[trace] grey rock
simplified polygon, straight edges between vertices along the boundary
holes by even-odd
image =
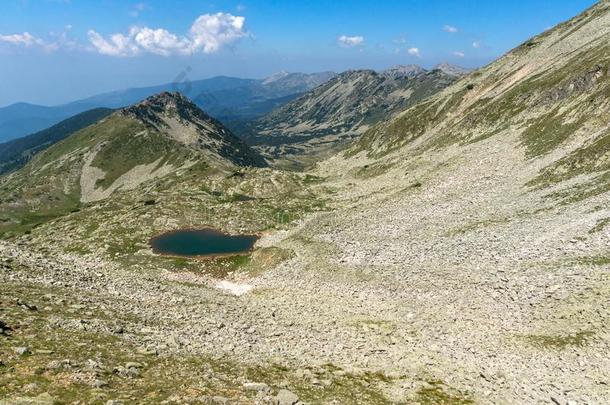
[[[91,385],[95,388],[103,388],[108,386],[109,385],[106,381],[98,379],[97,379],[93,381]]]
[[[270,390],[270,388],[267,384],[263,383],[252,382],[248,382],[248,383],[243,384],[244,389],[248,391],[266,392]]]
[[[24,355],[29,354],[31,353],[29,349],[30,348],[24,347],[16,347],[13,349],[16,354],[20,355]]]
[[[55,360],[52,361],[46,365],[46,369],[49,370],[57,370],[61,368],[62,366],[62,365],[61,361]]]
[[[294,405],[298,403],[299,399],[297,395],[290,391],[285,389],[281,389],[278,393],[276,397],[276,401],[277,405]]]
[[[205,397],[203,401],[205,403],[207,403],[215,405],[226,405],[230,404],[230,400],[228,398],[220,396],[213,396],[211,397]]]

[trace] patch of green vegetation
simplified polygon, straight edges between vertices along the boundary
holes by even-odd
[[[32,210],[28,207],[19,208],[12,210],[11,209],[1,210],[11,220],[0,223],[0,238],[18,237],[25,234],[29,234],[33,229],[47,222],[75,213],[75,209],[81,204],[73,195],[68,195],[65,199],[58,201],[54,204],[40,206],[38,210]]]
[[[167,164],[173,164],[177,166],[188,160],[191,154],[186,148],[178,146],[175,142],[163,135],[150,130],[146,131],[143,125],[133,120],[126,120],[125,124],[117,128],[111,128],[112,136],[100,149],[92,162],[92,166],[99,168],[105,172],[105,177],[97,181],[96,187],[108,188],[122,175],[139,165],[145,165],[158,161],[157,168]]]
[[[606,218],[605,218],[598,220],[595,226],[589,230],[589,234],[594,234],[603,231],[610,223],[610,217]]]
[[[592,331],[582,331],[568,335],[530,335],[524,336],[527,342],[534,346],[545,349],[550,349],[561,350],[570,347],[581,347],[586,345],[588,341],[594,334]]]
[[[309,174],[306,174],[303,179],[303,183],[307,185],[312,184],[317,184],[322,183],[325,179],[322,177]]]
[[[565,205],[582,201],[606,193],[610,191],[610,169],[604,173],[588,181],[583,181],[577,184],[562,190],[544,196],[549,199],[556,200]],[[551,184],[554,182],[547,180],[543,180],[539,178],[527,184],[530,186],[534,186],[540,188]]]
[[[580,265],[599,266],[603,266],[610,265],[610,252],[608,255],[598,256],[592,256],[580,257],[572,261]]]
[[[415,402],[424,405],[459,405],[472,404],[475,402],[470,397],[468,393],[464,393],[447,387],[442,381],[436,380],[428,381],[427,385],[420,388],[417,392]]]
[[[364,179],[376,177],[386,173],[396,165],[392,163],[374,163],[376,164],[366,165],[361,167],[356,170],[353,177]]]
[[[564,123],[566,119],[565,114],[558,114],[558,110],[554,110],[531,122],[526,123],[527,127],[521,136],[523,144],[526,148],[526,155],[531,158],[534,158],[547,153],[553,150],[571,136],[582,126],[583,120],[568,123]]]
[[[542,171],[539,176],[529,183],[530,186],[542,186],[560,182],[572,178],[581,174],[596,172],[610,171],[610,160],[606,158],[610,155],[610,129],[606,129],[594,142],[586,146],[579,148]]]

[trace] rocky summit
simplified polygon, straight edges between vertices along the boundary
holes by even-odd
[[[0,403],[363,404],[606,404],[610,399],[610,1],[601,1],[577,16],[522,43],[492,63],[469,73],[449,74],[440,69],[398,77],[368,70],[344,72],[251,124],[248,145],[179,94],[162,93],[102,118],[35,155],[23,168],[0,178]],[[150,239],[171,230],[213,228],[231,235],[260,235],[253,251],[238,256],[176,257],[153,254]],[[331,144],[325,150],[313,142]]]

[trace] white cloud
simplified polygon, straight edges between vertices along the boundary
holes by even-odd
[[[88,36],[90,41],[95,48],[100,54],[112,56],[134,56],[139,53],[139,49],[135,44],[130,36],[126,36],[121,34],[115,34],[111,36],[109,40],[103,38],[100,34],[93,30],[88,30]]]
[[[246,10],[248,8],[243,4],[239,4],[236,7],[236,9],[238,12],[242,12]]]
[[[245,17],[222,13],[218,13],[213,15],[207,14],[201,16],[196,20],[191,28],[190,33],[192,40],[191,46],[192,52],[196,52],[202,49],[204,53],[210,53],[215,52],[225,45],[228,45],[248,35],[244,29]]]
[[[69,38],[67,33],[71,28],[71,26],[66,26],[63,32],[59,33],[59,34],[51,32],[47,40],[33,36],[28,31],[21,34],[4,35],[0,35],[0,42],[8,43],[14,46],[20,46],[28,48],[37,48],[49,53],[56,51],[61,48],[72,50],[78,47],[77,43]]]
[[[407,53],[420,59],[421,55],[419,48],[415,47],[413,47],[408,49],[407,48]]]
[[[458,29],[454,26],[448,25],[444,25],[443,28],[444,31],[450,33],[454,33],[458,32]]]
[[[407,41],[405,37],[401,37],[394,39],[392,42],[395,44],[399,45],[403,45],[407,43]]]
[[[19,45],[29,47],[36,45],[40,46],[44,45],[44,41],[42,39],[35,37],[28,32],[25,32],[21,34],[4,35],[0,35],[0,41],[9,43],[15,45]]]
[[[351,47],[362,46],[364,43],[364,37],[362,36],[351,36],[341,35],[337,40],[340,46],[345,47]]]
[[[458,51],[454,51],[452,54],[455,56],[462,58],[465,56],[464,52]]]
[[[481,41],[474,41],[472,44],[473,48],[480,49],[482,45]]]
[[[88,31],[89,39],[95,50],[102,54],[112,56],[133,56],[143,53],[150,53],[165,56],[177,54],[188,55],[200,52],[211,53],[218,51],[223,47],[231,44],[248,35],[244,28],[245,18],[240,16],[236,16],[226,13],[218,13],[214,14],[205,14],[198,17],[192,25],[187,36],[179,36],[161,28],[153,29],[146,27],[132,27],[126,35],[118,33],[105,38],[94,30]]]

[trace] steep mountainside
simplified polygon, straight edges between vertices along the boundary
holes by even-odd
[[[152,95],[167,91],[178,91],[190,98],[194,103],[216,118],[228,123],[235,121],[246,120],[262,115],[291,100],[331,78],[334,74],[330,72],[308,74],[298,73],[287,73],[281,77],[262,79],[244,79],[220,76],[208,79],[191,81],[186,78],[180,79],[175,82],[156,86],[127,89],[98,95],[63,105],[52,107],[48,107],[22,103],[0,108],[0,142],[17,138],[46,128],[76,114],[95,108],[121,108],[138,102]]]
[[[353,152],[365,151],[371,156],[382,156],[405,147],[418,153],[454,145],[467,145],[488,140],[515,139],[517,147],[527,159],[538,160],[543,167],[531,184],[564,181],[581,175],[579,191],[600,192],[608,190],[608,158],[610,151],[610,99],[610,49],[608,15],[608,3],[604,1],[580,16],[529,40],[496,61],[436,95],[404,112],[394,119],[373,128],[360,138]]]
[[[364,132],[372,125],[437,92],[453,82],[454,78],[438,70],[413,74],[408,73],[414,69],[403,69],[401,75],[396,68],[393,74],[380,74],[370,70],[348,71],[337,76],[294,101],[256,120],[250,127],[250,134],[246,140],[271,157],[285,159],[300,155],[321,155],[325,152],[335,150]]]
[[[32,156],[79,130],[88,126],[112,113],[111,109],[100,108],[87,111],[76,115],[42,131],[15,140],[0,144],[0,174],[16,170],[25,165],[30,160]]]
[[[610,354],[610,309],[608,305],[610,248],[610,2],[603,0],[579,16],[529,40],[486,67],[467,76],[446,89],[367,131],[346,154],[321,162],[315,172],[334,186],[342,207],[322,219],[313,219],[302,233],[332,246],[333,253],[315,259],[316,267],[331,266],[342,271],[342,279],[366,277],[366,303],[340,304],[358,311],[375,302],[388,311],[366,311],[372,319],[391,325],[406,342],[401,350],[389,343],[377,363],[398,366],[406,374],[418,372],[425,363],[429,372],[472,394],[476,403],[606,403],[610,399],[606,383]]]
[[[210,173],[234,170],[236,167],[265,166],[264,160],[216,120],[210,117],[178,93],[161,93],[131,107],[118,111],[96,123],[81,130],[36,155],[24,168],[0,179],[0,188],[2,192],[2,210],[10,216],[3,219],[9,227],[22,211],[33,211],[30,218],[25,220],[25,224],[61,214],[82,204],[104,199],[116,192],[133,189],[148,181],[177,175],[186,170],[200,172],[203,176]]]

